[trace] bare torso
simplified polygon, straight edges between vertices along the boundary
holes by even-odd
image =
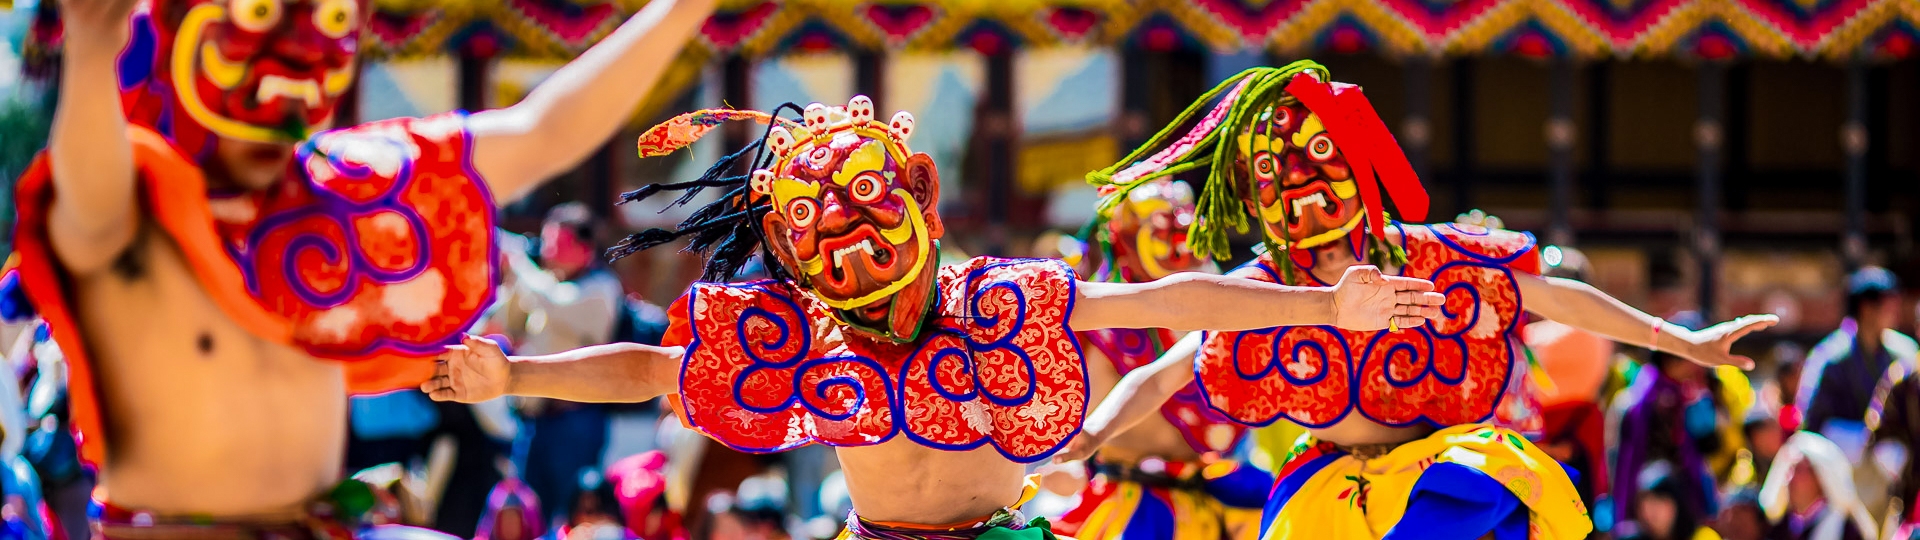
[[[338,365],[319,361],[294,348],[257,339],[230,320],[201,286],[174,242],[150,222],[112,269],[74,279],[76,312],[92,359],[110,446],[101,478],[108,502],[121,507],[169,515],[228,517],[284,515],[299,511],[304,503],[337,481],[343,461],[347,407],[343,372]]]
[[[838,448],[837,452],[856,513],[867,520],[935,525],[982,518],[1017,502],[1024,486],[1025,466],[1009,460],[989,445],[962,452],[939,450],[920,445],[903,436],[897,436],[888,442],[872,446]]]
[[[1200,457],[1177,428],[1160,415],[1155,414],[1106,441],[1100,451],[1100,460],[1115,463],[1134,463],[1150,457],[1173,461],[1193,461]],[[1094,347],[1083,347],[1090,383],[1090,402],[1098,406],[1114,388],[1121,376],[1107,357]]]

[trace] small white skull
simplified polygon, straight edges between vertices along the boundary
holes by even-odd
[[[860,124],[875,121],[875,111],[873,102],[868,96],[862,95],[855,95],[849,102],[847,108],[853,122]]]
[[[825,125],[827,123],[830,110],[828,106],[818,103],[814,103],[807,106],[804,110],[804,117],[808,127],[817,127]]]
[[[774,176],[771,171],[764,169],[757,169],[752,172],[750,180],[750,187],[755,193],[763,195],[772,195],[772,190],[771,186]]]
[[[783,126],[776,126],[771,129],[767,139],[768,149],[776,154],[784,154],[793,147],[796,139],[790,131]]]
[[[905,111],[900,111],[893,116],[889,127],[889,132],[894,138],[903,143],[909,139],[914,129],[914,117],[909,113]]]

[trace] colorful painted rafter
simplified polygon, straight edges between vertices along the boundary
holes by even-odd
[[[731,53],[753,58],[796,52],[839,50],[916,50],[969,48],[992,53],[1012,48],[1066,44],[1122,45],[1152,49],[1193,45],[1222,51],[1267,48],[1287,55],[1371,51],[1392,55],[1490,55],[1591,58],[1624,57],[1894,59],[1911,56],[1920,40],[1920,0],[917,0],[723,0],[719,13],[703,27],[695,58]],[[579,53],[644,4],[646,0],[378,0],[372,42],[375,56],[404,57],[458,52],[491,56],[565,58]]]

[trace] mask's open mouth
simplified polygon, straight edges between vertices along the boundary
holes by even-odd
[[[820,242],[820,250],[830,257],[827,264],[828,278],[835,287],[848,287],[855,278],[862,277],[872,280],[876,275],[889,274],[900,261],[893,245],[886,242],[875,226],[870,223],[863,223],[847,234],[825,239]],[[850,270],[849,261],[871,270],[860,272],[863,276],[855,276]]]
[[[1282,192],[1278,202],[1290,230],[1297,230],[1311,217],[1326,221],[1335,219],[1343,213],[1345,201],[1336,196],[1329,183],[1323,180],[1316,180],[1304,186],[1288,190]]]

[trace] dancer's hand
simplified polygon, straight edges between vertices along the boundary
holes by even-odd
[[[1691,333],[1687,340],[1694,345],[1686,355],[1693,362],[1707,366],[1733,365],[1745,369],[1753,369],[1754,361],[1749,357],[1731,354],[1731,346],[1739,339],[1751,333],[1769,328],[1778,323],[1779,317],[1770,315],[1747,315]]]
[[[1083,430],[1069,442],[1067,446],[1053,456],[1052,462],[1058,464],[1087,459],[1105,444],[1107,438]]]
[[[491,340],[466,334],[462,344],[450,346],[439,358],[434,377],[421,386],[421,390],[429,395],[434,401],[454,401],[464,403],[477,403],[497,398],[507,393],[509,377],[509,360],[499,346]]]
[[[1335,326],[1348,330],[1367,331],[1395,328],[1413,328],[1425,324],[1427,319],[1440,316],[1439,306],[1444,303],[1444,295],[1433,292],[1434,284],[1425,280],[1385,275],[1375,265],[1350,266],[1335,288],[1332,297]]]
[[[1089,482],[1084,465],[1079,463],[1054,463],[1040,466],[1037,471],[1041,487],[1052,493],[1064,497],[1070,497],[1082,491]]]

